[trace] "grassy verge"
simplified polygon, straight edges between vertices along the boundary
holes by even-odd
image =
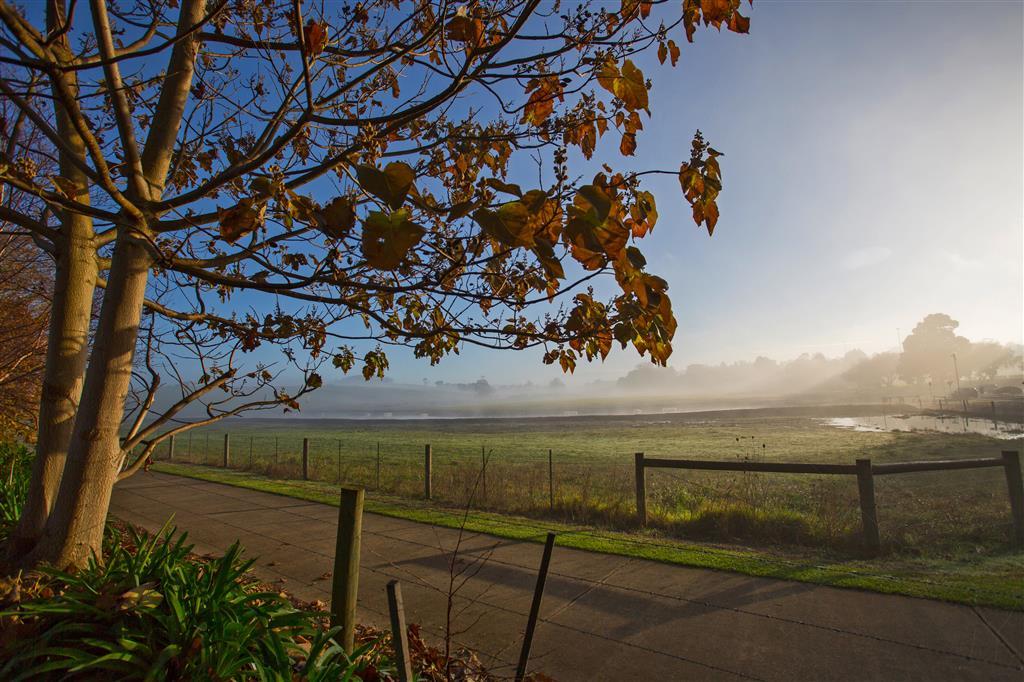
[[[1018,551],[974,557],[936,558],[889,556],[871,560],[843,558],[825,553],[757,550],[685,543],[652,533],[613,532],[549,521],[476,511],[467,514],[462,510],[369,494],[365,511],[446,527],[458,527],[464,523],[467,530],[513,539],[541,542],[549,529],[558,532],[558,546],[652,560],[686,566],[730,571],[753,576],[782,579],[1016,610],[1024,610],[1024,554]],[[337,505],[337,487],[323,482],[273,479],[249,473],[185,464],[158,463],[152,468],[157,471],[332,505]]]

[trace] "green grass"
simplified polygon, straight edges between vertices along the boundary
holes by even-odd
[[[177,441],[174,461],[220,465],[224,433],[231,433],[231,466],[276,479],[301,478],[302,439],[309,438],[309,478],[321,481],[357,485],[400,498],[417,499],[423,494],[423,445],[432,445],[434,498],[450,505],[619,530],[634,527],[633,452],[642,451],[649,456],[849,463],[864,456],[878,462],[996,456],[1008,443],[978,434],[857,432],[835,428],[793,409],[764,411],[571,418],[374,421],[332,420],[239,420],[222,429],[198,432]],[[822,548],[849,553],[859,546],[860,520],[855,479],[847,477],[654,470],[648,472],[648,507],[651,525],[668,535],[706,541]],[[883,540],[889,550],[944,559],[1003,553],[1009,533],[1008,501],[1000,469],[879,477],[876,485]],[[852,407],[809,410],[815,417],[856,413]]]
[[[560,546],[697,567],[731,571],[749,575],[898,594],[1024,611],[1024,553],[989,549],[984,554],[952,553],[940,557],[892,555],[876,559],[856,559],[822,550],[788,547],[750,548],[688,543],[673,539],[657,529],[641,532],[599,530],[589,526],[482,511],[468,513],[458,507],[420,504],[400,498],[370,493],[365,506],[368,512],[456,528],[464,523],[467,530],[514,539],[541,542],[549,529],[557,532]],[[158,471],[333,505],[337,504],[337,487],[324,482],[276,479],[244,472],[177,463],[157,463],[154,468]]]

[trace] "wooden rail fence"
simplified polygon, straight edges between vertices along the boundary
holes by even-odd
[[[864,543],[868,551],[875,552],[880,548],[879,527],[875,500],[874,477],[881,475],[994,467],[1003,467],[1006,476],[1013,528],[1013,541],[1019,545],[1024,545],[1024,487],[1019,451],[1002,451],[1001,457],[954,460],[944,460],[873,464],[870,459],[857,459],[854,464],[828,464],[678,459],[648,458],[641,452],[635,453],[636,508],[640,526],[647,526],[646,481],[646,469],[655,468],[748,472],[838,475],[853,475],[857,477]]]

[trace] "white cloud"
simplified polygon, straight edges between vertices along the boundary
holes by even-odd
[[[846,254],[842,260],[841,265],[844,270],[856,270],[878,264],[888,259],[892,256],[892,250],[887,247],[868,247],[854,250]]]

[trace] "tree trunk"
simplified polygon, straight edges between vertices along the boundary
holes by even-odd
[[[54,441],[69,432],[62,474],[55,458],[53,467],[39,465],[40,477],[32,481],[38,497],[51,503],[36,504],[50,511],[33,550],[16,558],[19,564],[30,565],[43,561],[62,567],[82,565],[93,553],[99,557],[111,493],[122,461],[120,429],[132,374],[133,359],[152,259],[147,243],[151,236],[137,231],[148,229],[140,224],[135,230],[120,228],[111,265],[99,321],[84,380],[79,404],[71,406],[68,420],[55,432]],[[193,77],[198,44],[193,33],[205,14],[206,0],[185,0],[179,13],[177,34],[182,37],[173,47],[163,87],[141,160],[136,162],[146,181],[129,186],[128,194],[133,201],[156,201],[162,193]],[[91,251],[91,277],[69,278],[67,291],[82,295],[88,285],[90,303],[97,276],[95,253]],[[122,144],[127,151],[134,151],[135,143],[131,125],[122,118],[117,119]],[[48,19],[63,14],[64,0],[49,0]],[[119,80],[116,64],[103,67],[110,83]],[[42,473],[53,471],[60,484],[47,487]],[[84,359],[88,337],[88,314],[79,350]],[[94,16],[103,21],[106,9],[99,4],[92,5]],[[115,108],[128,106],[116,96],[111,101]],[[40,437],[53,423],[40,422]],[[65,116],[58,106],[57,117]],[[109,40],[100,47],[111,48]],[[32,515],[38,521],[43,513]]]
[[[10,557],[15,558],[29,551],[39,539],[59,488],[83,383],[94,293],[98,274],[95,253],[93,224],[91,217],[67,213],[61,220],[61,242],[56,244],[55,279],[40,407],[36,451],[27,498],[19,521],[12,533],[8,546]],[[73,152],[61,150],[59,159],[60,175],[70,181],[79,192],[78,201],[89,204],[88,179],[70,160],[69,154],[74,153],[84,162],[85,146],[54,91],[54,99],[56,128]],[[47,4],[47,25],[50,30],[62,23],[65,13],[63,2],[53,0]],[[77,78],[73,70],[64,76],[73,91],[77,92]]]
[[[120,428],[132,373],[132,366],[151,259],[146,247],[133,235],[123,232],[118,239],[82,395],[58,495],[39,542],[27,558],[30,565],[44,560],[61,568],[81,565],[94,553],[99,556],[110,497],[121,461]]]

